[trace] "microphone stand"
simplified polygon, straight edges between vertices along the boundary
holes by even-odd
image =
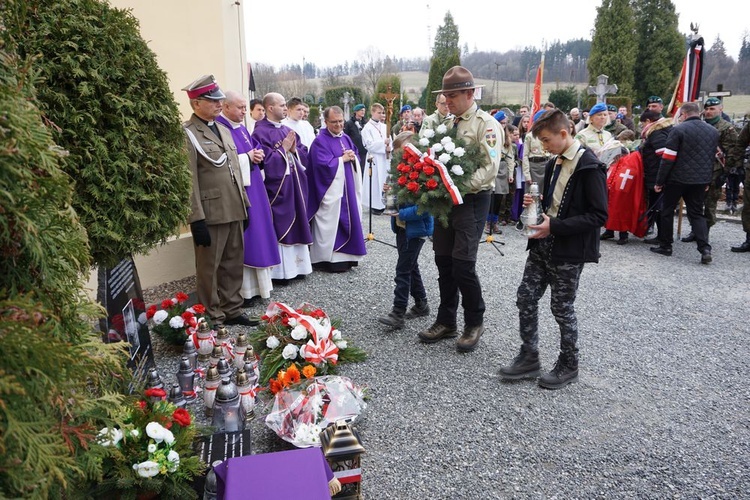
[[[365,242],[373,241],[389,246],[393,248],[397,248],[396,245],[377,239],[374,234],[372,228],[372,206],[373,186],[372,182],[373,166],[374,159],[372,156],[367,159],[368,165],[369,187],[369,212],[368,233],[365,238]]]

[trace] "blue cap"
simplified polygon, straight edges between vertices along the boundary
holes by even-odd
[[[616,119],[623,119],[626,117],[621,113],[619,113],[616,115]]]
[[[608,111],[607,106],[606,104],[602,103],[597,103],[591,108],[589,112],[589,116],[592,116],[601,112],[605,112]]]
[[[502,110],[495,113],[494,118],[499,122],[500,122],[505,119],[506,119],[506,115]]]
[[[411,106],[407,104],[402,107],[399,113],[399,114],[403,114],[405,111],[409,111],[413,109],[412,108]]]
[[[547,111],[545,110],[539,110],[534,114],[533,119],[532,121],[535,122],[544,115]]]

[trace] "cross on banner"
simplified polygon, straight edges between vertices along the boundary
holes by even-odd
[[[621,186],[620,184],[620,190],[624,190],[628,180],[630,180],[634,179],[634,176],[630,174],[631,170],[630,169],[626,169],[626,171],[618,175],[622,178]]]
[[[596,95],[597,99],[597,103],[606,103],[606,96],[609,94],[613,94],[617,93],[618,89],[617,85],[614,84],[608,85],[608,76],[603,74],[598,76],[596,86],[588,86],[587,91],[588,95]]]

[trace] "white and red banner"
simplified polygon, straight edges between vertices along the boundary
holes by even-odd
[[[695,101],[698,97],[701,85],[704,60],[704,41],[702,37],[699,37],[690,43],[682,68],[678,82],[667,110],[667,114],[673,116],[683,103]]]

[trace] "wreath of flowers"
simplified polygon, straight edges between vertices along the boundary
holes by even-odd
[[[260,326],[248,337],[259,357],[261,366],[259,384],[263,386],[269,383],[272,377],[277,376],[271,389],[276,391],[298,381],[300,372],[308,378],[315,376],[335,373],[338,363],[357,362],[365,359],[366,354],[363,350],[353,346],[345,339],[337,327],[339,322],[332,322],[324,311],[309,304],[303,304],[295,309],[283,303],[272,302],[261,319]],[[291,379],[296,372],[296,381]]]
[[[416,143],[406,143],[401,155],[394,155],[390,169],[391,178],[396,180],[391,184],[391,190],[396,196],[398,205],[417,205],[419,213],[428,212],[444,226],[448,227],[448,218],[453,206],[462,203],[462,197],[470,191],[469,182],[474,172],[482,165],[484,158],[480,146],[474,143],[470,144],[457,137],[457,127],[448,128],[442,123],[435,130],[427,129],[422,132],[423,137]]]
[[[145,314],[146,319],[151,321],[151,330],[159,335],[168,342],[175,345],[183,345],[188,337],[189,333],[188,329],[195,329],[200,319],[208,320],[205,307],[199,303],[187,308],[184,304],[189,300],[189,296],[183,292],[179,292],[172,298],[163,300],[160,304],[161,308],[156,305],[149,306]]]

